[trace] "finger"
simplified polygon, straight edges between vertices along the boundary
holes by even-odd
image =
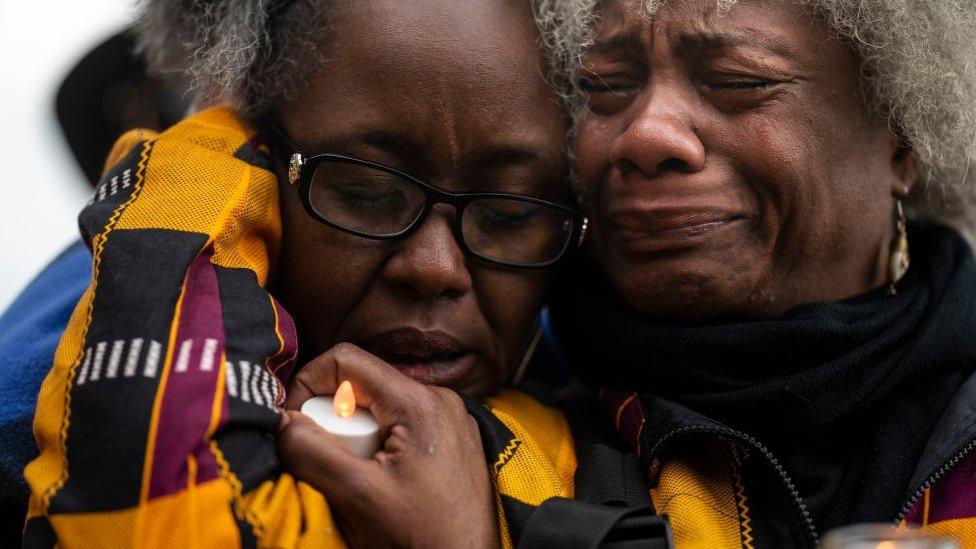
[[[286,404],[287,408],[296,409],[306,400],[314,396],[335,394],[341,380],[339,376],[340,369],[347,374],[352,376],[351,381],[355,384],[354,391],[358,404],[366,406],[371,395],[359,378],[365,377],[358,374],[359,370],[389,368],[382,360],[350,343],[339,343],[309,362],[300,369],[290,384]]]
[[[286,395],[285,408],[295,410],[300,409],[301,404],[310,398],[323,395],[332,396],[338,388],[336,354],[343,355],[346,344],[341,343],[334,346],[311,360],[299,369],[290,382]],[[358,404],[360,399],[359,392],[355,391]],[[355,357],[349,360],[358,360]],[[354,350],[348,351],[355,354]]]
[[[314,396],[334,394],[340,382],[346,380],[351,382],[358,405],[368,408],[384,428],[396,422],[397,418],[411,413],[415,406],[420,390],[425,389],[422,384],[406,376],[376,356],[350,343],[340,343],[305,365],[291,382],[286,400],[286,409],[299,409],[302,403]]]
[[[382,467],[375,461],[359,458],[347,450],[329,433],[320,427],[312,420],[299,412],[285,410],[277,436],[278,453],[288,470],[297,478],[309,484],[332,499],[342,500],[348,497],[364,497],[363,491],[364,480],[371,479],[375,482],[381,480],[383,473]]]

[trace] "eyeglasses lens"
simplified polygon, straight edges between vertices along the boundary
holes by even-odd
[[[508,264],[529,266],[551,262],[561,256],[572,235],[574,221],[568,212],[532,202],[503,198],[482,198],[471,202],[463,212],[461,232],[469,248],[475,253],[488,259]]]
[[[331,223],[356,232],[376,237],[394,236],[409,228],[422,213],[427,201],[425,193],[412,182],[382,170],[347,162],[326,162],[316,167],[309,189],[309,202],[317,214]],[[467,204],[462,213],[460,233],[466,245],[473,253],[490,260],[516,266],[532,266],[552,262],[562,254],[572,236],[573,220],[570,212],[516,198],[478,198]]]
[[[327,162],[318,166],[314,172],[309,191],[309,199],[312,207],[319,215],[333,223],[352,230],[377,236],[388,236],[397,234],[410,226],[422,212],[426,198],[424,192],[409,182],[381,170],[350,163]]]

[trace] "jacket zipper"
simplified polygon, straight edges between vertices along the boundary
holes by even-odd
[[[762,454],[777,473],[787,488],[794,504],[794,509],[804,525],[805,534],[810,548],[818,547],[819,543],[818,535],[809,512],[795,487],[794,483],[776,457],[759,441],[746,433],[728,428],[716,427],[682,427],[671,432],[662,437],[651,449],[648,457],[653,459],[661,447],[666,443],[679,435],[690,433],[725,435],[743,443]],[[976,440],[972,443],[976,446]]]
[[[976,438],[975,437],[924,481],[907,501],[894,521],[896,525],[900,524],[907,516],[911,509],[924,494],[924,492],[930,488],[942,477],[970,452],[976,449]]]

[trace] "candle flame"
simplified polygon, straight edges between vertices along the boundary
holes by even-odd
[[[339,417],[346,418],[351,416],[355,410],[356,406],[356,399],[350,382],[345,379],[339,386],[334,396],[334,411]]]

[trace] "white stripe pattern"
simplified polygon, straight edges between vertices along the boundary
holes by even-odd
[[[103,379],[132,378],[138,374],[142,363],[142,376],[153,379],[158,375],[164,348],[159,341],[134,338],[129,340],[100,341],[85,349],[84,357],[76,378],[76,385],[89,384]],[[200,372],[213,372],[214,368],[226,364],[226,388],[228,396],[277,411],[284,389],[275,375],[259,363],[242,360],[236,363],[224,360],[219,339],[204,337],[198,367]],[[186,339],[180,343],[173,368],[175,372],[184,373],[189,371],[195,339]]]
[[[218,346],[218,342],[216,339],[208,338],[205,339],[201,358],[199,368],[202,371],[206,371],[208,372],[213,370],[214,359]]]
[[[84,360],[80,374],[78,376],[77,384],[80,385],[84,384],[86,382],[88,374],[92,356],[92,351],[90,347],[86,350]]]
[[[109,360],[106,372],[106,378],[113,378],[117,377],[118,369],[120,364],[121,358],[125,343],[125,340],[117,340],[113,342],[109,357]]]
[[[135,375],[143,342],[143,338],[136,338],[131,341],[123,373],[125,377],[132,377]]]
[[[90,373],[90,381],[97,381],[100,377],[102,363],[104,358],[105,350],[107,346],[107,342],[98,342],[96,345],[94,359]]]
[[[127,378],[133,377],[137,374],[140,358],[144,344],[144,338],[135,338],[131,340],[122,339],[111,341],[111,348],[108,341],[98,342],[86,349],[83,363],[76,382],[80,385],[101,380],[119,378],[119,369],[124,367],[122,374]],[[155,377],[157,373],[162,350],[161,343],[154,341],[150,341],[143,372],[145,377]]]
[[[158,375],[164,348],[160,342],[153,340],[146,340],[142,338],[134,338],[130,340],[121,339],[97,342],[85,349],[84,359],[77,373],[76,384],[81,385],[105,379],[114,379],[120,377],[131,378],[138,374],[141,358],[143,377],[153,378]],[[214,338],[204,338],[198,366],[200,372],[213,372],[223,359],[220,342]],[[186,339],[180,343],[173,368],[175,372],[182,373],[189,371],[195,339]],[[234,392],[241,388],[239,378],[232,372],[227,375],[235,377],[227,382],[234,384]],[[255,396],[255,400],[261,402],[258,386],[254,385],[248,393]],[[255,376],[251,382],[251,370],[248,364],[248,383],[257,383],[262,380]],[[255,368],[254,375],[260,375]]]
[[[121,183],[118,175],[114,176],[109,180],[97,187],[95,192],[92,197],[88,202],[89,205],[97,201],[105,200],[107,197],[116,195],[121,190],[128,189],[131,185],[131,169],[127,169],[122,172]]]
[[[226,375],[226,382],[228,394],[232,397],[238,397],[238,382],[236,370],[234,363],[230,362],[227,362]]]
[[[283,386],[281,382],[277,377],[278,376],[273,376],[273,383],[272,388],[276,407],[284,407],[284,395]]]
[[[246,402],[251,402],[249,386],[251,370],[251,364],[247,361],[240,361],[241,373],[241,399]]]
[[[253,399],[256,404],[263,405],[264,401],[261,392],[260,386],[263,380],[264,369],[255,363],[252,374],[251,381],[251,392]]]
[[[188,371],[190,355],[193,345],[193,339],[187,339],[181,343],[174,370],[179,373]]]
[[[143,373],[144,377],[148,377],[152,378],[156,376],[161,355],[162,347],[160,343],[151,339],[147,355]]]
[[[266,370],[262,368],[262,380],[261,389],[264,397],[265,405],[273,408],[276,404],[276,400],[273,396],[271,386],[274,382],[273,376]]]
[[[258,364],[244,360],[238,362],[226,361],[226,387],[227,393],[230,397],[265,407],[273,411],[279,411],[278,401],[281,397],[281,387],[276,377],[266,369]]]

